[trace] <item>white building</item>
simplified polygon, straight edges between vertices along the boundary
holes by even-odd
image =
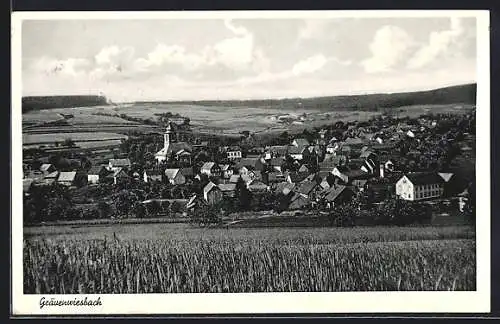
[[[164,147],[154,155],[158,163],[165,161],[171,158],[182,159],[186,161],[190,161],[191,157],[192,147],[188,143],[184,142],[177,142],[175,133],[173,128],[172,123],[169,122],[167,126],[166,130],[164,134]],[[180,153],[181,156],[178,156],[177,153]]]
[[[414,201],[437,198],[441,197],[444,191],[444,180],[436,173],[414,172],[416,173],[409,173],[403,176],[396,184],[396,195],[405,200]]]

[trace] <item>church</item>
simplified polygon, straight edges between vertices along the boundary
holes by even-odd
[[[191,163],[192,147],[191,145],[185,142],[177,142],[177,135],[175,131],[175,125],[171,122],[169,122],[166,128],[164,135],[164,147],[154,155],[158,163],[166,161],[177,161],[185,163]]]

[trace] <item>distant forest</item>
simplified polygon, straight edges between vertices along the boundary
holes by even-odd
[[[476,104],[476,92],[477,84],[470,84],[448,87],[426,91],[385,94],[375,94],[340,96],[317,97],[311,98],[270,99],[254,100],[217,100],[195,101],[170,101],[136,102],[142,104],[187,104],[207,106],[232,107],[265,107],[285,109],[302,108],[332,110],[352,109],[370,111],[376,111],[382,108],[386,108],[417,105],[448,104],[460,103],[465,104]],[[22,112],[33,110],[103,105],[109,104],[109,100],[103,96],[39,96],[35,97],[22,97]]]
[[[70,96],[30,96],[22,98],[22,111],[23,113],[34,110],[39,110],[56,108],[60,108],[83,107],[88,106],[107,105],[109,100],[104,96],[86,95],[88,96],[78,95],[72,95]]]
[[[157,102],[142,102],[140,103],[159,104],[164,103],[189,104],[207,106],[236,107],[265,107],[286,109],[303,108],[331,110],[353,109],[369,111],[376,111],[382,108],[386,108],[416,105],[447,104],[463,103],[464,104],[476,104],[476,91],[477,85],[474,83],[436,89],[427,91],[385,94],[375,94],[303,98],[275,99],[251,100],[219,100],[197,101],[179,101]]]

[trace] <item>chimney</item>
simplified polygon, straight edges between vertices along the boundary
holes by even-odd
[[[379,173],[380,178],[384,178],[384,170],[385,172],[384,164],[380,164]]]

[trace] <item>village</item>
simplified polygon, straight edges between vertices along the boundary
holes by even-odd
[[[421,221],[425,216],[415,208],[425,206],[431,213],[439,215],[460,214],[473,214],[474,185],[475,110],[462,114],[428,114],[415,118],[380,115],[364,122],[338,122],[293,135],[286,132],[258,138],[246,130],[239,138],[227,138],[221,135],[202,138],[191,131],[185,118],[163,118],[163,136],[154,134],[132,134],[118,149],[87,153],[75,151],[48,153],[41,152],[26,154],[23,166],[24,218],[26,223],[36,223],[49,221],[118,218],[194,218],[220,221],[225,215],[237,220],[247,212],[271,211],[276,215],[290,213],[310,215],[335,212],[351,213],[355,210],[378,210],[392,201],[400,201],[413,206],[413,221]]]

